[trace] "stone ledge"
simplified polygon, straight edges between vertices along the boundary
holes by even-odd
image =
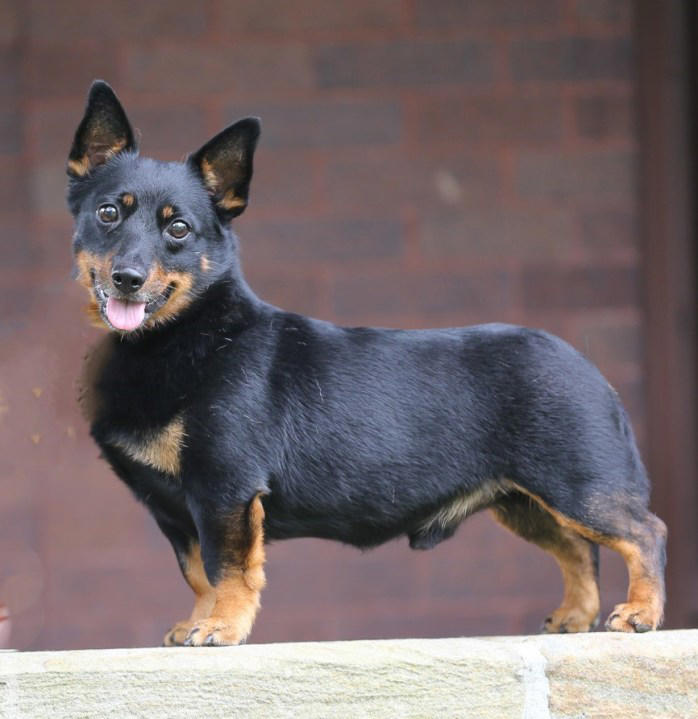
[[[414,717],[508,719],[636,719],[687,719],[698,716],[698,629],[634,635],[604,634],[550,636],[367,641],[254,645],[226,648],[155,648],[23,653],[0,652],[0,718],[149,717],[301,717],[305,719],[336,717]]]

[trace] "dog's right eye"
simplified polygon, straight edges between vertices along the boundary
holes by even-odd
[[[116,222],[119,216],[119,212],[116,206],[112,204],[104,204],[98,208],[97,215],[100,221],[106,224],[110,224]]]

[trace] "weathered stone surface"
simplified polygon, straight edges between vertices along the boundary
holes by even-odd
[[[140,649],[23,653],[0,652],[0,717],[155,717],[352,717],[476,717],[486,719],[573,719],[650,717],[654,719],[698,717],[698,631],[685,630],[635,636],[602,634],[505,638],[368,641],[243,646],[234,648]]]

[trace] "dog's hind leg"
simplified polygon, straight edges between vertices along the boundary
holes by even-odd
[[[491,508],[496,520],[519,536],[537,545],[552,554],[560,567],[564,584],[564,593],[561,605],[545,619],[541,628],[543,632],[552,633],[583,632],[590,631],[598,622],[600,605],[598,585],[598,546],[582,537],[572,529],[561,526],[552,514],[544,509],[530,497],[520,492],[511,492],[498,500]]]
[[[666,527],[662,521],[648,511],[644,523],[638,523],[632,535],[625,538],[611,538],[604,543],[621,554],[626,563],[629,577],[629,584],[627,602],[615,606],[605,625],[609,631],[642,632],[655,629],[662,623],[665,594],[663,573],[666,560],[665,553]]]
[[[571,531],[592,542],[606,546],[618,552],[626,562],[629,579],[627,602],[617,605],[606,622],[605,627],[610,631],[643,632],[658,628],[662,623],[665,598],[664,578],[666,533],[666,525],[645,508],[643,499],[635,499],[627,494],[624,501],[619,502],[617,497],[595,496],[592,501],[582,501],[572,517],[554,508],[539,497],[516,486],[555,518],[562,528]]]

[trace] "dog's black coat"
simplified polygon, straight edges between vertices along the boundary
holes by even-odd
[[[266,540],[312,535],[367,548],[405,534],[413,548],[430,548],[451,535],[466,514],[488,506],[502,506],[526,493],[598,536],[630,536],[624,525],[645,520],[649,486],[625,413],[616,394],[593,365],[562,340],[545,332],[500,324],[451,329],[413,331],[341,327],[277,309],[256,298],[241,276],[236,239],[226,224],[234,212],[221,207],[194,162],[166,164],[138,157],[131,137],[124,148],[70,181],[69,204],[76,218],[75,251],[140,265],[146,272],[154,263],[192,278],[191,301],[168,322],[139,331],[108,335],[94,389],[101,399],[91,430],[108,461],[155,517],[181,558],[192,542],[199,542],[207,575],[213,584],[234,553],[225,545],[225,519],[262,492]],[[177,477],[129,457],[113,440],[114,436],[146,437],[181,416],[186,430]],[[185,242],[173,243],[155,218],[161,203],[171,204],[193,229]],[[104,202],[116,203],[125,190],[136,198],[116,227],[103,228],[95,218],[95,209]],[[250,158],[236,194],[246,200],[256,133],[248,126],[242,142]],[[110,99],[102,85],[93,90],[91,103],[108,116]],[[468,509],[439,516],[439,511],[472,496]],[[199,266],[202,255],[210,260],[208,272]],[[74,153],[86,152],[84,138]]]

